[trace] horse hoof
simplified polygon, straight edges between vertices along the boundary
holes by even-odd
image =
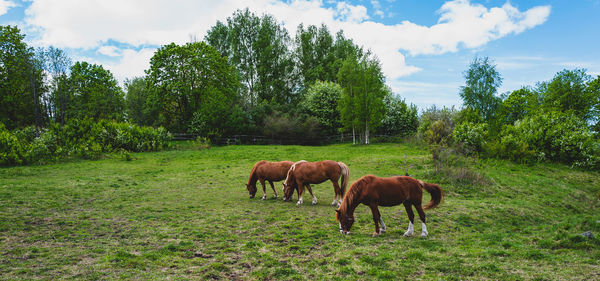
[[[386,231],[386,229],[380,229],[380,230],[381,233],[385,233]]]
[[[264,195],[261,199],[261,200],[265,200],[266,198]]]
[[[423,233],[422,232],[421,237],[427,237],[428,235],[428,233]]]
[[[413,233],[407,232],[404,234],[404,237],[409,237],[413,235]]]
[[[380,235],[381,233],[374,232],[372,235],[372,237],[376,237]]]
[[[317,203],[318,202],[314,201],[313,200],[312,205],[316,205]]]

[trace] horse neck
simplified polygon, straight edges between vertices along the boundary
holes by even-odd
[[[358,192],[357,187],[354,187],[350,190],[348,190],[340,207],[340,209],[344,210],[347,216],[352,216],[356,207],[360,204],[360,200],[359,196],[360,192]],[[352,194],[348,193],[352,192]]]
[[[248,184],[251,185],[255,185],[258,179],[257,173],[256,171],[257,167],[255,165],[252,170],[249,179]]]

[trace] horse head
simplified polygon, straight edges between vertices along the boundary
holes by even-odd
[[[336,209],[336,219],[338,220],[339,224],[340,231],[342,234],[346,234],[346,235],[350,233],[350,229],[354,223],[354,219],[353,215],[348,216],[345,211],[340,211],[340,209]]]
[[[282,187],[283,195],[283,200],[285,201],[289,201],[292,199],[294,188],[293,183],[292,183],[287,181],[283,183],[283,189]]]
[[[249,193],[249,196],[250,198],[254,198],[257,191],[257,189],[256,184],[246,184],[246,187]]]

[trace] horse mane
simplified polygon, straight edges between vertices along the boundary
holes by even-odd
[[[358,199],[359,194],[362,189],[373,181],[373,175],[367,175],[362,177],[354,182],[352,184],[349,188],[344,196],[343,201],[338,210],[342,213],[347,213],[352,205],[353,205],[354,201]]]
[[[297,164],[302,163],[309,162],[305,160],[301,160],[296,162],[295,162],[289,169],[287,173],[286,178],[284,182],[286,184],[288,184],[288,178],[289,180],[293,179],[293,172],[295,169]]]

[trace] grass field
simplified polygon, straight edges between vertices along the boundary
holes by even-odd
[[[431,153],[416,145],[382,144],[359,146],[343,144],[317,147],[289,146],[228,146],[199,150],[186,146],[165,152],[132,154],[132,162],[114,154],[97,161],[71,161],[52,165],[5,168],[0,169],[0,278],[5,280],[24,279],[232,279],[299,279],[304,280],[347,279],[447,279],[451,280],[480,279],[520,280],[527,279],[600,280],[600,173],[573,170],[561,165],[544,164],[525,166],[498,160],[482,160],[474,163],[471,168],[484,174],[489,184],[459,184],[434,174]],[[407,227],[407,220],[403,207],[380,208],[389,232],[372,239],[373,224],[369,207],[359,206],[355,214],[357,220],[349,236],[339,234],[334,208],[329,206],[334,194],[330,182],[312,187],[320,202],[313,207],[307,199],[302,207],[273,198],[272,190],[268,189],[268,200],[261,201],[261,189],[255,199],[249,199],[245,186],[252,165],[259,160],[319,160],[330,159],[344,162],[350,167],[351,181],[370,173],[380,176],[404,174],[400,166],[405,154],[411,166],[409,173],[417,178],[441,184],[445,192],[444,200],[438,208],[427,211],[429,238],[419,238],[420,226],[417,219],[414,237],[402,237]],[[578,235],[589,230],[595,235],[591,239]]]

